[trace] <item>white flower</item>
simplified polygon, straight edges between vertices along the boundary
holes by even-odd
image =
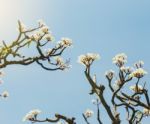
[[[117,66],[121,67],[127,62],[127,58],[126,54],[122,53],[120,54],[118,54],[114,57],[113,57],[112,61],[113,59],[113,64],[114,62]]]
[[[9,95],[8,91],[5,91],[0,95],[5,98],[8,97],[9,97]]]
[[[143,87],[140,85],[139,84],[136,88],[136,85],[132,85],[134,86],[130,86],[130,89],[135,92],[139,92],[143,91]]]
[[[64,61],[62,57],[59,56],[54,58],[56,62],[56,65],[60,67],[59,68],[63,70],[70,67],[69,62],[70,61],[64,62]]]
[[[64,63],[63,58],[59,56],[54,58],[56,61],[58,65],[60,65]]]
[[[146,116],[149,116],[150,114],[150,110],[146,108],[145,109],[144,107],[143,112]]]
[[[31,120],[35,117],[30,113],[29,113],[27,114],[26,114],[22,121],[26,121]]]
[[[21,22],[20,21],[20,25],[19,29],[21,32],[25,32],[26,30],[26,26]]]
[[[38,109],[34,109],[36,110],[32,110],[28,113],[34,114],[32,115],[37,115],[41,113],[42,112]]]
[[[61,41],[58,42],[59,45],[66,47],[68,47],[72,45],[72,40],[68,38],[61,38]]]
[[[113,85],[114,90],[120,89],[119,88],[120,86],[116,83],[118,82],[116,80],[115,83]]]
[[[130,105],[133,105],[135,103],[133,102],[130,100],[129,100],[126,102]]]
[[[41,28],[41,31],[46,34],[48,34],[49,29],[47,28],[49,27],[45,26]]]
[[[92,110],[88,109],[87,109],[84,114],[84,115],[86,118],[90,118],[94,113]]]
[[[47,41],[53,41],[54,38],[53,37],[50,33],[46,35],[45,38]]]
[[[97,74],[94,74],[93,79],[94,83],[96,83],[97,82],[96,75]]]
[[[123,83],[121,80],[117,80],[116,79],[115,84],[120,87]]]
[[[142,68],[138,68],[132,72],[129,76],[129,77],[133,78],[132,77],[140,78],[147,74],[147,72]]]
[[[91,65],[93,61],[99,59],[100,58],[99,54],[92,53],[88,53],[84,55],[80,55],[78,58],[78,62],[86,66],[87,66]]]
[[[36,116],[42,112],[38,109],[34,109],[36,110],[32,110],[28,113],[27,113],[23,119],[23,121],[31,120],[35,118],[35,116]]]
[[[31,39],[35,41],[39,41],[40,37],[41,39],[41,34],[38,32],[34,34],[31,36]]]
[[[48,55],[53,51],[51,50],[53,49],[49,48],[44,50],[46,54],[47,55]]]
[[[110,80],[114,77],[114,73],[116,73],[112,70],[107,71],[105,72],[105,76]]]

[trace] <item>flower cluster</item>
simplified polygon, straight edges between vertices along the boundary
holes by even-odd
[[[39,41],[40,40],[42,35],[38,32],[36,32],[36,33],[31,35],[30,38],[31,40],[35,41]]]
[[[123,82],[119,79],[115,81],[115,85],[118,87],[122,86]]]
[[[134,86],[130,86],[130,89],[135,92],[139,92],[143,91],[143,87],[140,85],[135,86],[137,85],[132,85]]]
[[[21,22],[20,21],[20,25],[19,28],[20,32],[24,33],[22,32],[30,32],[30,34],[28,35],[26,34],[29,40],[34,41],[39,41],[43,39],[44,40],[49,41],[53,41],[53,37],[51,32],[49,30],[48,26],[45,26],[47,25],[43,22],[41,21],[37,22],[39,23],[39,26],[36,31],[35,29],[32,33],[29,31],[31,29],[28,30],[25,25]]]
[[[50,32],[49,34],[45,35],[45,39],[48,41],[53,41],[54,38]]]
[[[114,57],[113,57],[112,61],[113,59],[113,63],[115,63],[118,67],[122,67],[127,61],[127,57],[126,54],[122,53],[120,54],[118,54]]]
[[[52,33],[48,31],[48,28],[47,28],[40,30],[36,32],[30,36],[29,35],[30,40],[38,42],[37,41],[43,40],[41,39],[48,41],[53,41],[54,37],[53,39]],[[44,32],[44,30],[45,30],[45,31]],[[46,32],[46,30],[47,30],[47,31]]]
[[[143,111],[144,115],[149,116],[150,114],[150,110],[146,108],[144,108]]]
[[[41,29],[41,33],[42,32],[46,34],[50,33],[49,32],[49,28],[47,26],[43,26]]]
[[[72,40],[68,38],[60,38],[62,39],[58,42],[58,46],[70,47],[72,44]]]
[[[105,77],[106,75],[107,79],[112,80],[112,79],[114,76],[115,72],[112,70],[107,71],[105,73]]]
[[[31,121],[35,119],[37,115],[41,113],[41,111],[37,109],[33,110],[28,113],[27,113],[23,119],[23,121],[26,121],[31,120]]]
[[[90,66],[94,60],[96,60],[100,58],[99,54],[92,53],[88,53],[84,55],[80,55],[78,58],[78,62],[86,66]]]
[[[140,78],[147,74],[147,72],[142,68],[138,68],[134,70],[129,76],[129,77],[134,78],[132,77]]]
[[[68,62],[66,61],[65,63],[62,57],[59,56],[54,58],[56,62],[56,65],[60,67],[58,68],[61,68],[63,70],[70,67],[69,62],[68,60]]]
[[[92,116],[94,113],[92,110],[88,109],[87,109],[84,114],[85,117],[88,118],[92,117]]]

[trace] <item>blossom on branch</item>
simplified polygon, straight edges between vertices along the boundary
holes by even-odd
[[[66,47],[70,47],[72,44],[72,40],[69,38],[61,38],[61,39],[58,43],[58,45]]]
[[[119,79],[117,80],[116,80],[114,85],[119,86],[119,87],[122,86],[123,82]]]
[[[117,54],[114,58],[113,56],[113,60],[112,58],[114,65],[115,63],[118,67],[122,67],[126,62],[127,64],[127,55],[124,53],[120,53],[122,54]]]
[[[46,35],[45,38],[47,41],[53,41],[54,38],[51,33],[50,33]]]
[[[95,59],[93,59],[87,55],[83,55],[79,56],[79,62],[84,65],[86,66],[85,69],[85,76],[90,85],[92,90],[91,91],[90,95],[96,94],[99,99],[102,106],[103,106],[112,122],[112,124],[119,124],[122,122],[121,113],[117,110],[121,108],[126,108],[127,118],[127,120],[129,124],[138,123],[140,123],[145,116],[146,115],[150,115],[150,108],[149,110],[150,104],[150,100],[147,89],[145,89],[145,83],[143,87],[139,85],[138,85],[140,80],[138,80],[148,73],[142,68],[144,63],[143,61],[139,61],[136,65],[136,69],[135,70],[130,67],[126,67],[124,63],[127,63],[127,56],[123,53],[119,54],[118,54],[112,59],[115,64],[119,67],[118,70],[118,76],[116,72],[115,74],[115,78],[116,80],[114,84],[112,80],[114,77],[114,71],[111,70],[106,72],[105,75],[108,80],[108,85],[112,93],[111,96],[111,102],[107,100],[107,96],[104,95],[104,92],[107,87],[101,83],[102,84],[98,84],[97,85],[95,75],[93,79],[91,73],[89,73],[91,69],[90,66]],[[125,90],[123,90],[125,86],[128,82],[133,81],[133,77],[134,77],[138,78],[137,83],[136,81],[134,85],[130,87],[130,89],[135,92],[133,94],[129,94],[129,92]],[[101,124],[102,124],[100,117],[100,112],[99,107],[96,101],[94,100],[93,99],[92,103],[97,105],[97,121]],[[92,114],[88,111],[87,110],[87,117],[84,116],[86,114],[82,114],[86,123],[89,124],[88,119],[89,116],[90,118]],[[143,113],[141,112],[141,108],[143,108],[143,107],[147,109],[144,109]],[[114,107],[112,109],[111,105],[112,106]]]
[[[59,62],[53,63],[54,58],[57,57],[62,56],[65,50],[66,49],[72,45],[72,40],[68,38],[62,38],[60,42],[50,46],[52,46],[52,48],[50,48],[49,47],[51,42],[48,41],[53,41],[54,38],[48,27],[43,21],[38,21],[39,25],[37,27],[33,28],[26,28],[24,29],[23,23],[20,21],[18,21],[19,27],[19,32],[18,37],[9,44],[5,43],[7,42],[2,41],[2,45],[0,49],[0,68],[3,68],[9,65],[16,64],[24,65],[28,65],[34,63],[36,63],[42,67],[43,69],[51,71],[60,70],[64,70],[64,69],[69,67],[69,61],[63,62]],[[30,45],[33,45],[34,43],[34,50],[36,51],[36,55],[29,56],[24,53],[24,54],[20,51],[24,51],[24,48],[30,47]],[[45,53],[44,49],[48,49],[49,48],[49,51],[46,51]],[[47,65],[48,62],[50,66],[51,64],[51,67],[47,67],[48,63]]]
[[[144,108],[143,111],[144,115],[149,116],[150,116],[150,109]]]
[[[27,113],[23,119],[23,121],[26,121],[31,120],[31,121],[35,119],[37,116],[37,115],[41,113],[42,112],[38,109],[34,109],[36,110],[32,110],[28,113]]]
[[[41,37],[41,34],[38,32],[37,32],[31,36],[30,39],[34,41],[39,41]]]
[[[52,49],[50,48],[46,49],[45,50],[45,54],[48,55],[52,52]]]
[[[1,95],[1,97],[5,98],[9,97],[9,95],[8,91],[4,91]]]
[[[87,109],[84,114],[85,117],[88,118],[92,117],[92,116],[94,113],[92,110],[88,109]]]
[[[114,76],[115,72],[112,70],[107,71],[105,73],[105,77],[106,75],[107,79],[112,80],[112,79]]]
[[[24,25],[21,21],[20,24],[19,31],[21,32],[25,32],[26,30],[26,28],[25,23]]]
[[[60,69],[65,70],[63,69],[70,68],[69,61],[64,62],[63,58],[59,56],[54,58],[56,62],[56,65],[60,67]]]
[[[135,86],[137,85],[132,85],[134,86],[130,86],[130,89],[135,92],[137,92],[135,93],[143,91],[143,87],[140,85]]]
[[[100,55],[98,54],[92,53],[88,53],[84,55],[80,55],[78,58],[78,62],[86,66],[90,66],[93,62],[95,60],[100,59]]]
[[[133,77],[140,78],[147,74],[147,72],[142,68],[138,68],[132,72],[129,76],[129,77]]]
[[[97,83],[97,81],[96,74],[94,74],[93,78],[93,82]]]
[[[43,26],[41,29],[42,32],[46,34],[50,33],[49,32],[48,33],[49,29],[47,26]]]

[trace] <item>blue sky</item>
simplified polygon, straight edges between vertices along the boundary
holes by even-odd
[[[128,56],[129,66],[136,61],[141,60],[145,61],[145,69],[150,73],[150,61],[148,52],[150,45],[150,4],[150,0],[104,0],[50,0],[0,0],[0,39],[9,42],[15,39],[17,35],[16,27],[18,19],[22,20],[27,26],[35,26],[38,19],[43,19],[50,28],[58,41],[62,37],[68,37],[74,40],[74,47],[66,51],[64,57],[67,58],[71,58],[71,63],[72,67],[69,71],[65,72],[60,71],[54,72],[45,71],[37,65],[33,64],[25,67],[16,65],[10,66],[4,69],[6,75],[3,79],[5,83],[1,87],[1,91],[7,89],[10,93],[10,97],[6,100],[1,99],[0,106],[0,119],[2,124],[21,124],[23,116],[32,109],[39,108],[42,112],[40,118],[49,117],[53,117],[54,113],[61,113],[70,116],[75,116],[78,123],[80,124],[84,123],[81,114],[88,108],[92,109],[96,108],[91,103],[91,99],[95,98],[88,95],[90,89],[89,85],[84,76],[84,67],[83,67],[77,63],[77,59],[78,55],[89,52],[95,52],[101,55],[102,59],[93,64],[93,73],[96,73],[100,82],[107,85],[104,75],[105,71],[115,67],[111,61],[113,56],[124,51]],[[105,123],[109,123],[109,119],[104,113],[104,109],[101,109],[102,116]],[[109,90],[106,90],[104,95],[109,96]],[[143,79],[149,81],[150,78],[148,75]],[[143,124],[148,124],[148,121],[144,120]],[[93,118],[90,122],[96,123]],[[147,82],[149,88],[150,87],[149,82]]]

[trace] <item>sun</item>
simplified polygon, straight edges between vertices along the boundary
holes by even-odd
[[[0,0],[0,20],[9,19],[13,17],[13,16],[17,11],[17,7],[18,7],[16,2],[15,1],[17,0]]]
[[[15,29],[15,25],[17,21],[18,17],[18,16],[20,13],[20,11],[19,11],[21,7],[18,5],[21,3],[17,2],[20,0],[0,0],[0,41],[4,39],[2,38],[6,37],[6,39],[10,38],[8,37],[8,33],[11,33],[10,29],[11,31],[11,29]]]

